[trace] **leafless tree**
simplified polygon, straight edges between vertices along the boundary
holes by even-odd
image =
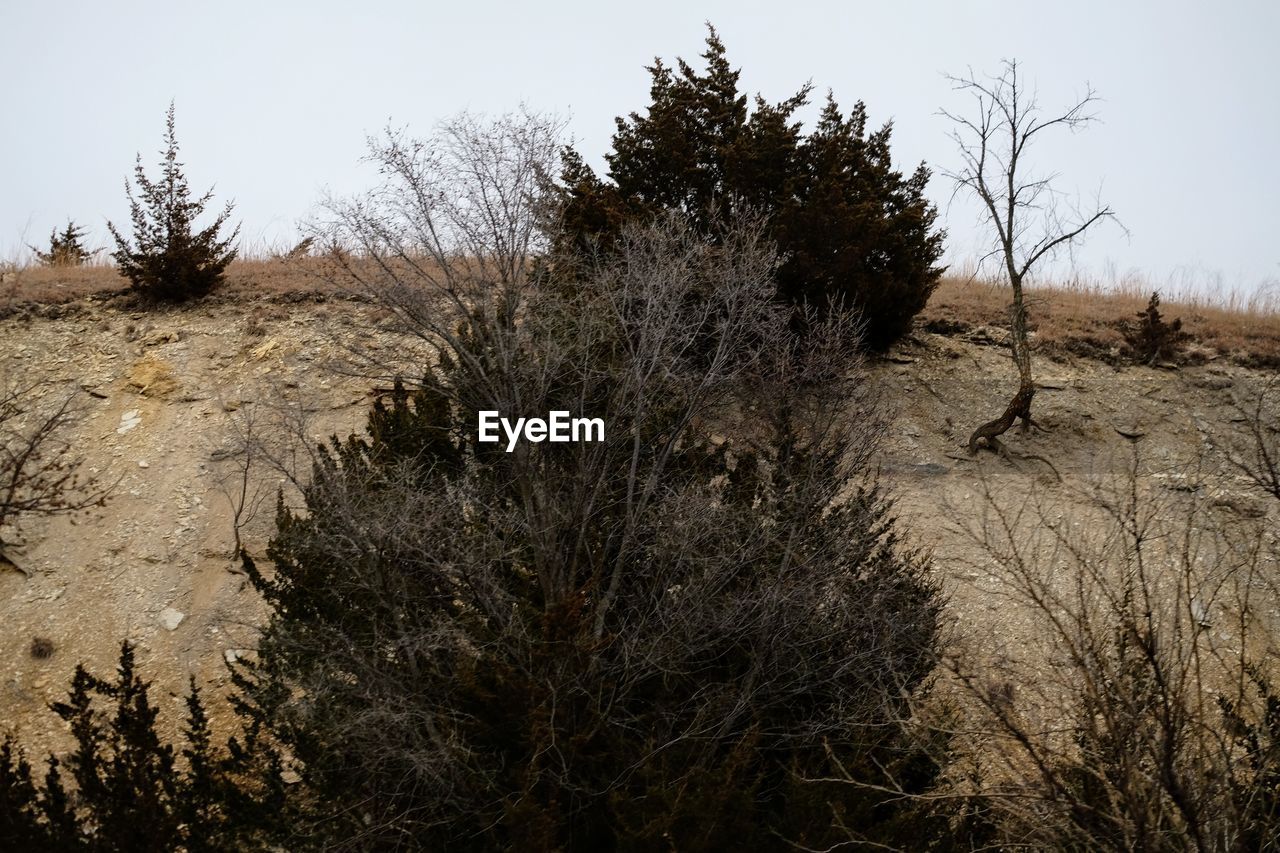
[[[354,366],[389,381],[398,370],[438,351],[439,345],[458,346],[459,321],[513,323],[526,293],[537,254],[545,248],[546,182],[557,166],[563,121],[556,117],[524,110],[492,119],[465,113],[441,124],[428,142],[390,127],[381,136],[369,138],[369,157],[383,179],[375,190],[354,198],[328,198],[308,234],[327,249],[321,273],[332,283],[392,313],[401,328],[423,345],[397,365],[389,365],[385,357],[354,348]]]
[[[266,501],[273,496],[274,491],[266,486],[262,479],[263,469],[270,467],[262,464],[266,452],[261,445],[258,423],[257,407],[241,409],[239,414],[228,418],[230,441],[224,448],[214,453],[214,461],[220,464],[216,478],[217,486],[228,502],[231,512],[233,547],[230,553],[233,565],[238,565],[239,555],[244,547],[242,537],[246,527],[258,517]]]
[[[0,533],[16,538],[23,518],[69,515],[103,504],[109,490],[81,474],[83,460],[67,439],[66,431],[74,418],[77,393],[42,395],[39,385],[5,386],[0,392]],[[17,544],[0,536],[0,563],[22,571],[4,552],[4,546]]]
[[[983,595],[1007,602],[1008,623],[1017,633],[1000,652],[989,646],[956,651],[948,667],[975,707],[958,753],[967,756],[958,787],[986,805],[995,846],[1040,849],[1239,851],[1274,848],[1280,813],[1274,786],[1280,775],[1280,721],[1274,688],[1275,670],[1266,663],[1276,654],[1277,556],[1263,520],[1233,518],[1194,493],[1154,493],[1138,455],[1117,475],[1087,487],[1068,505],[1060,489],[1012,499],[984,481],[982,514],[970,514],[964,528],[982,555]]]
[[[1235,407],[1248,434],[1245,442],[1239,442],[1227,452],[1232,465],[1260,490],[1280,501],[1280,382],[1273,378],[1265,382],[1250,399],[1239,402]]]
[[[999,76],[981,77],[971,72],[965,77],[949,77],[956,89],[972,97],[972,112],[941,112],[954,125],[951,135],[960,153],[960,168],[944,173],[955,182],[956,190],[974,194],[995,234],[994,256],[998,258],[1013,294],[1010,312],[1010,345],[1019,380],[1018,389],[1001,417],[977,427],[968,442],[971,454],[981,446],[998,451],[1003,448],[998,438],[1020,418],[1024,431],[1033,424],[1031,406],[1036,387],[1033,379],[1023,287],[1039,261],[1079,241],[1093,225],[1116,216],[1110,207],[1099,203],[1088,209],[1065,205],[1063,197],[1053,186],[1054,176],[1032,176],[1027,157],[1031,145],[1049,130],[1079,131],[1097,118],[1092,111],[1098,100],[1092,89],[1064,111],[1046,116],[1020,78],[1018,62],[1006,60]]]

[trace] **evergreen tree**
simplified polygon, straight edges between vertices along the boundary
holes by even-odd
[[[814,130],[806,137],[795,113],[809,101],[809,85],[777,105],[756,97],[752,106],[738,88],[739,72],[730,66],[723,44],[713,27],[708,34],[703,73],[679,59],[674,69],[657,60],[651,68],[650,107],[617,119],[607,181],[598,178],[575,151],[565,151],[560,182],[559,248],[574,256],[609,249],[628,217],[651,218],[663,210],[677,209],[707,237],[714,237],[712,225],[746,206],[766,216],[782,257],[776,278],[779,299],[794,305],[808,304],[821,316],[830,309],[859,312],[863,321],[863,339],[866,346],[882,350],[908,331],[913,317],[924,307],[939,278],[943,233],[935,228],[937,212],[923,194],[931,172],[922,164],[909,178],[893,168],[890,151],[891,124],[868,134],[866,108],[860,101],[846,117],[830,95]]]
[[[133,189],[126,181],[135,241],[128,241],[112,223],[107,223],[118,248],[112,256],[136,290],[151,299],[166,301],[181,301],[203,296],[222,281],[226,268],[238,254],[232,246],[239,232],[239,225],[225,238],[219,236],[233,209],[230,202],[209,226],[196,232],[195,223],[212,197],[212,190],[197,198],[193,198],[178,158],[174,107],[171,102],[166,119],[165,147],[160,180],[152,182],[146,175],[139,154],[135,168],[135,178],[141,198],[135,198]]]
[[[1145,309],[1137,315],[1137,321],[1124,322],[1121,326],[1131,357],[1137,362],[1152,365],[1158,362],[1175,360],[1190,337],[1182,328],[1182,320],[1165,321],[1159,309],[1160,300],[1157,292],[1153,292]]]
[[[43,251],[33,246],[31,247],[42,264],[53,267],[80,266],[90,258],[92,253],[85,248],[82,242],[86,230],[69,219],[67,226],[60,235],[55,228],[51,233],[48,252]]]
[[[162,741],[156,729],[158,710],[149,699],[150,684],[137,673],[132,644],[123,643],[115,680],[94,678],[82,665],[76,669],[67,700],[51,707],[69,726],[77,746],[65,760],[50,755],[43,783],[34,783],[30,766],[10,738],[0,743],[0,850],[84,850],[144,853],[178,850],[203,851],[263,848],[283,830],[287,816],[278,755],[263,746],[251,728],[243,744],[233,740],[225,754],[213,750],[206,712],[192,681],[181,763],[173,746]],[[64,782],[64,767],[74,785]]]
[[[768,291],[771,254],[729,230],[712,246],[686,226],[669,233],[655,226],[640,239],[624,229],[618,259],[576,288],[536,288],[513,325],[479,310],[458,332],[450,322],[445,353],[413,390],[399,384],[370,411],[365,432],[319,448],[300,510],[280,504],[266,572],[246,555],[244,568],[273,611],[253,662],[240,673],[248,712],[298,759],[312,796],[315,843],[340,849],[704,850],[776,848],[781,838],[820,849],[847,837],[841,823],[883,843],[903,842],[935,829],[906,801],[897,804],[858,784],[897,781],[919,793],[937,778],[932,746],[907,739],[898,725],[934,667],[941,601],[922,557],[901,546],[887,501],[849,454],[870,445],[872,416],[845,418],[851,400],[862,399],[850,375],[847,344],[801,355]],[[475,440],[475,412],[516,400],[529,411],[582,410],[602,415],[609,435],[599,444],[541,444],[512,451]],[[723,335],[715,364],[687,345],[707,309],[683,296],[726,306],[704,335]],[[743,367],[765,345],[784,363],[758,373]],[[711,385],[734,402],[731,416],[699,400]],[[716,444],[713,422],[734,436]]]

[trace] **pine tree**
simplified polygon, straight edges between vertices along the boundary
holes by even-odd
[[[112,256],[137,291],[152,299],[164,301],[183,301],[205,295],[222,281],[226,269],[238,252],[232,246],[239,233],[239,225],[225,239],[219,236],[234,207],[230,202],[208,227],[194,232],[195,223],[212,197],[212,190],[197,198],[193,198],[178,158],[174,107],[171,103],[167,112],[161,179],[154,182],[147,177],[139,154],[135,167],[135,178],[141,198],[135,197],[133,189],[126,181],[135,241],[128,241],[111,222],[107,224],[118,247]]]
[[[810,306],[819,318],[830,309],[861,314],[865,346],[883,350],[908,331],[913,317],[924,307],[940,276],[943,232],[935,229],[937,212],[923,194],[931,173],[923,164],[907,178],[893,167],[890,150],[891,124],[868,134],[866,108],[860,101],[847,116],[829,95],[816,127],[806,136],[795,114],[807,103],[812,88],[806,85],[788,99],[772,105],[757,96],[752,105],[739,89],[739,71],[732,68],[719,35],[710,27],[702,72],[680,59],[674,69],[658,60],[648,69],[652,78],[648,110],[617,119],[607,181],[597,177],[574,150],[565,151],[560,179],[559,249],[569,256],[610,249],[627,218],[650,219],[665,210],[676,209],[704,235],[714,239],[715,225],[745,207],[765,216],[783,259],[775,277],[781,302]]]
[[[65,760],[50,755],[44,781],[35,783],[30,765],[10,738],[0,742],[0,850],[7,850],[198,851],[259,848],[276,839],[286,813],[279,757],[250,731],[244,745],[232,740],[225,753],[214,750],[207,715],[193,679],[188,700],[181,766],[174,746],[162,741],[157,731],[158,709],[149,701],[150,684],[137,673],[133,645],[122,643],[116,678],[107,681],[93,676],[82,666],[76,668],[67,701],[52,704],[52,710],[68,724],[77,746]],[[64,768],[73,784],[64,780]]]
[[[1137,315],[1137,321],[1124,324],[1122,328],[1131,355],[1136,362],[1153,365],[1158,362],[1175,360],[1190,335],[1183,331],[1181,319],[1164,320],[1159,309],[1160,303],[1158,292],[1153,292],[1146,308]]]
[[[61,234],[55,229],[50,233],[49,250],[45,252],[33,246],[31,247],[42,264],[53,267],[80,266],[90,258],[92,253],[85,248],[82,242],[85,232],[84,227],[75,225],[71,219]]]
[[[41,812],[30,765],[10,736],[6,736],[0,743],[0,849],[17,850],[39,843],[43,846],[48,843],[49,835],[40,821]]]

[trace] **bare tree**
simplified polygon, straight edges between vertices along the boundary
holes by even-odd
[[[969,788],[993,818],[994,847],[1041,849],[1238,851],[1274,848],[1280,803],[1273,785],[1280,776],[1280,708],[1273,688],[1275,669],[1263,664],[1276,653],[1277,555],[1268,543],[1266,522],[1223,515],[1200,494],[1151,493],[1144,464],[1136,454],[1118,474],[1084,488],[1066,505],[1061,491],[1010,498],[983,480],[983,510],[962,525],[982,556],[983,596],[998,597],[1020,616],[998,655],[989,646],[957,651],[948,661],[952,674],[974,703],[963,747]]]
[[[459,330],[470,323],[495,321],[510,327],[527,295],[536,256],[545,249],[546,181],[556,168],[564,121],[554,116],[524,110],[490,119],[465,113],[441,123],[429,143],[394,128],[368,140],[370,160],[384,179],[375,190],[354,198],[329,198],[308,234],[328,250],[322,274],[331,283],[391,312],[402,330],[423,345],[392,366],[384,356],[352,348],[353,366],[389,383],[398,372],[445,347],[460,347]],[[507,364],[513,353],[494,353],[498,364]]]
[[[1028,92],[1020,79],[1018,62],[1007,59],[999,76],[980,77],[971,72],[965,77],[949,77],[956,89],[973,97],[973,113],[942,112],[954,125],[951,135],[960,152],[961,167],[945,174],[955,182],[957,191],[965,190],[977,197],[996,236],[992,255],[998,257],[1012,292],[1010,315],[1010,345],[1019,380],[1017,391],[1001,416],[976,428],[968,442],[971,454],[982,446],[995,451],[1003,450],[998,438],[1020,418],[1023,430],[1034,424],[1030,409],[1036,389],[1032,374],[1023,286],[1039,261],[1076,242],[1094,225],[1115,215],[1110,207],[1098,203],[1086,211],[1074,206],[1064,210],[1063,196],[1053,188],[1053,176],[1032,176],[1026,158],[1029,148],[1044,132],[1059,129],[1077,131],[1096,119],[1092,110],[1098,99],[1093,89],[1064,111],[1048,116],[1041,111],[1033,92]]]
[[[232,570],[238,571],[239,555],[243,549],[243,535],[245,530],[259,515],[265,502],[274,495],[274,490],[267,487],[262,480],[259,463],[264,455],[255,407],[241,410],[239,416],[228,417],[230,433],[229,446],[214,452],[213,461],[222,463],[216,477],[218,489],[227,500],[232,516],[231,521],[233,544],[230,554]]]
[[[74,418],[76,392],[67,393],[49,402],[41,397],[38,385],[0,389],[0,566],[6,565],[26,573],[4,554],[4,548],[18,543],[4,540],[3,534],[17,538],[19,524],[24,518],[73,514],[103,503],[109,490],[81,475],[82,460],[65,437],[65,431]]]

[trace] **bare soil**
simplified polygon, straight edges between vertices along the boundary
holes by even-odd
[[[216,692],[227,683],[225,660],[251,649],[263,609],[234,560],[228,477],[234,475],[234,436],[250,416],[265,425],[281,414],[274,401],[301,405],[313,441],[361,428],[372,382],[337,369],[352,349],[371,348],[390,358],[405,353],[405,341],[388,331],[372,307],[339,300],[288,305],[248,297],[210,301],[178,311],[142,313],[105,301],[80,298],[55,313],[23,311],[0,320],[0,378],[42,382],[50,395],[75,389],[82,403],[74,440],[98,480],[116,484],[107,506],[84,517],[31,524],[25,531],[26,544],[9,554],[28,574],[0,568],[0,729],[15,729],[34,754],[65,746],[67,736],[47,705],[64,696],[73,667],[81,661],[100,674],[112,671],[122,639],[134,641],[170,727],[177,727],[189,677]],[[993,488],[1010,501],[1056,495],[1067,513],[1089,484],[1131,465],[1136,450],[1145,461],[1145,487],[1156,493],[1204,495],[1225,516],[1276,528],[1276,513],[1224,463],[1222,450],[1244,437],[1237,404],[1248,400],[1271,375],[1222,354],[1207,354],[1201,364],[1171,369],[1121,366],[1058,349],[1036,357],[1038,392],[1034,409],[1045,430],[1004,436],[1014,458],[967,454],[964,445],[972,428],[1001,411],[1013,387],[1013,369],[999,329],[972,321],[946,335],[922,330],[872,368],[898,410],[896,423],[880,463],[914,543],[929,549],[952,600],[956,634],[993,645],[1016,643],[1026,627],[1022,615],[988,590],[998,567],[960,531],[980,513],[982,492]],[[246,545],[260,555],[272,528],[273,498],[248,526]],[[272,491],[285,480],[267,471],[255,485]],[[32,655],[36,636],[52,641],[52,654]],[[216,718],[228,724],[228,712],[214,708]]]

